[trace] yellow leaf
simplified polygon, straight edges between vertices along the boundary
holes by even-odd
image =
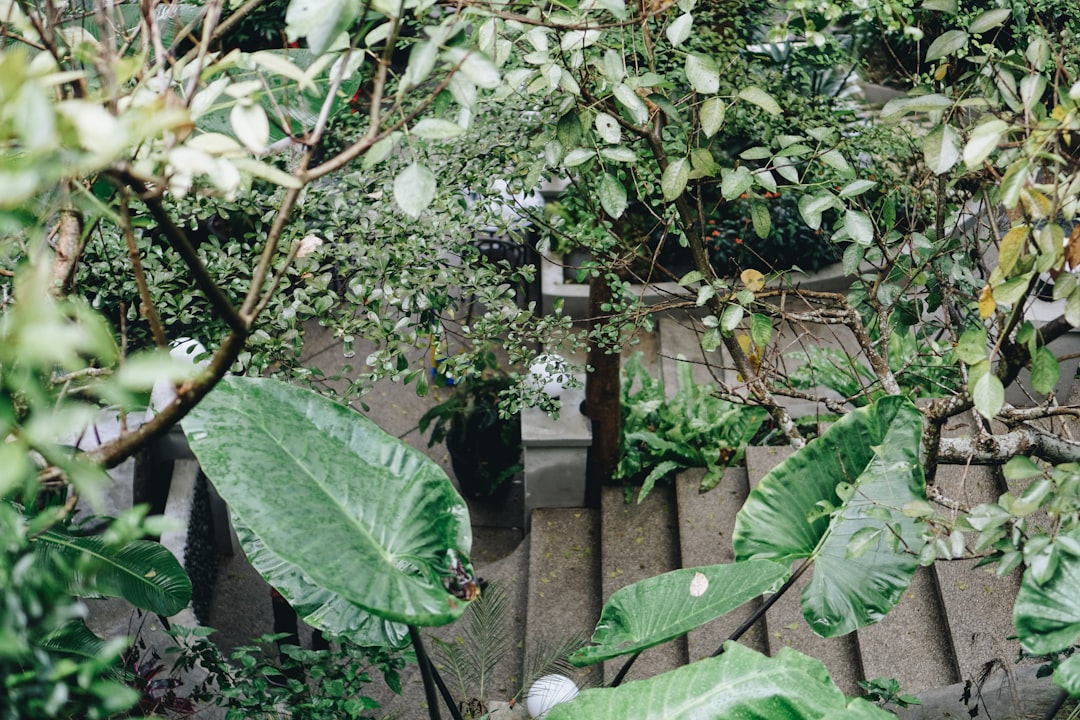
[[[999,263],[1002,273],[1007,276],[1012,270],[1023,251],[1030,228],[1025,224],[1021,224],[1010,229],[1001,240],[999,251]]]
[[[739,334],[736,338],[738,344],[745,354],[751,354],[753,347],[752,341],[749,335],[743,334]]]
[[[936,81],[940,81],[944,79],[948,71],[948,67],[949,67],[947,63],[943,63],[935,70],[934,78]]]
[[[748,290],[752,292],[758,292],[764,287],[765,283],[764,276],[760,271],[753,269],[747,269],[742,271],[740,278]]]
[[[1052,204],[1050,199],[1044,194],[1030,187],[1021,190],[1020,197],[1021,203],[1027,215],[1036,219],[1040,219],[1049,217],[1052,209]]]
[[[980,317],[984,319],[991,317],[994,313],[996,308],[996,304],[993,296],[993,292],[991,287],[987,285],[982,290],[979,295],[978,305]]]
[[[1080,267],[1080,225],[1075,225],[1070,233],[1066,247],[1066,265],[1069,270],[1074,270]]]

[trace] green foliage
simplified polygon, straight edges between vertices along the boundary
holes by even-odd
[[[655,576],[619,589],[606,601],[590,644],[569,657],[575,665],[585,666],[624,655],[637,653],[681,636],[767,592],[774,592],[788,575],[787,569],[779,563],[753,560],[735,564],[681,569]]]
[[[877,678],[870,680],[862,681],[858,683],[866,692],[865,699],[878,703],[883,707],[894,705],[899,708],[904,708],[921,704],[919,699],[911,695],[901,694],[900,683],[894,678]]]
[[[63,554],[38,554],[29,542],[27,518],[4,501],[0,506],[0,536],[5,551],[0,554],[0,685],[0,717],[13,720],[20,718],[106,718],[131,708],[139,699],[139,694],[119,681],[116,668],[128,641],[120,638],[98,645],[77,645],[71,641],[70,628],[86,615],[86,607],[68,591],[76,571]],[[76,655],[67,651],[75,647],[89,648],[87,652]]]
[[[623,440],[621,455],[615,477],[633,481],[644,475],[638,501],[643,500],[658,480],[687,468],[706,468],[701,489],[706,490],[716,486],[723,474],[724,468],[741,462],[745,447],[757,433],[767,416],[762,409],[733,403],[717,397],[710,387],[693,383],[690,364],[682,360],[678,365],[678,389],[670,400],[666,396],[663,380],[652,378],[642,365],[640,353],[636,353],[625,363],[622,390]]]
[[[510,392],[515,384],[511,377],[498,369],[493,354],[480,355],[480,364],[470,368],[470,375],[451,381],[448,397],[425,412],[418,422],[420,432],[431,430],[428,447],[444,442],[450,454],[455,475],[464,494],[475,499],[485,499],[497,494],[521,469],[521,430],[519,413],[505,414],[502,408],[504,396]]]
[[[444,585],[459,561],[467,573],[471,538],[467,508],[444,473],[432,460],[387,434],[362,415],[318,395],[275,380],[231,377],[224,379],[184,421],[184,429],[201,466],[242,524],[264,543],[265,552],[278,559],[268,579],[276,586],[278,574],[307,576],[312,583],[307,591],[327,590],[385,620],[414,625],[443,625],[459,617],[464,609]],[[273,490],[287,480],[289,493]]]
[[[688,720],[695,718],[757,717],[808,720],[820,718],[833,718],[874,720],[894,717],[861,699],[848,700],[835,685],[821,663],[790,648],[781,648],[775,658],[769,658],[736,643],[728,642],[722,655],[699,661],[662,675],[612,688],[584,690],[573,701],[555,706],[546,717],[550,720],[566,720],[583,717],[653,720]]]
[[[921,523],[908,515],[908,506],[925,500],[924,476],[919,458],[921,433],[920,414],[908,400],[893,396],[846,415],[800,451],[786,459],[757,484],[737,516],[733,540],[737,560],[766,559],[789,563],[806,558],[814,563],[814,575],[802,593],[803,613],[813,632],[831,638],[879,621],[899,600],[913,578],[922,541]]]
[[[120,544],[99,536],[75,536],[59,527],[40,532],[33,540],[40,556],[44,557],[53,553],[65,554],[71,566],[77,570],[72,589],[74,594],[84,597],[122,597],[135,606],[163,616],[171,616],[186,607],[191,598],[191,582],[175,556],[160,543],[144,540],[135,540]]]
[[[282,709],[287,707],[290,716],[301,720],[335,720],[344,717],[368,720],[382,716],[374,712],[380,705],[364,693],[377,670],[388,686],[400,693],[401,687],[400,671],[405,665],[404,657],[380,647],[363,647],[341,638],[324,650],[306,650],[293,645],[282,645],[279,655],[276,643],[282,639],[281,635],[262,636],[254,641],[258,644],[237,647],[227,659],[206,635],[211,630],[177,627],[172,631],[177,640],[173,672],[201,667],[209,674],[192,692],[190,699],[225,708],[227,720],[272,720],[281,717]]]
[[[839,260],[835,246],[830,240],[828,227],[813,229],[806,225],[798,212],[796,196],[792,193],[776,193],[765,191],[763,199],[741,196],[719,205],[715,213],[706,217],[705,235],[717,273],[724,277],[737,277],[742,269],[751,268],[768,273],[798,268],[807,272],[813,272]],[[761,207],[768,217],[767,226],[754,221],[754,212]]]
[[[493,675],[498,663],[516,641],[510,622],[509,612],[509,596],[502,586],[493,583],[487,585],[479,598],[471,603],[462,620],[459,635],[450,641],[435,639],[435,658],[448,669],[462,703],[468,706],[474,698],[482,704],[492,698],[489,694],[496,679]]]

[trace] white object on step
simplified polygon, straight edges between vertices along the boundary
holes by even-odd
[[[556,705],[573,700],[579,692],[577,685],[568,677],[557,674],[552,674],[541,677],[530,687],[526,700],[526,707],[530,716],[537,720],[544,718],[549,710]]]

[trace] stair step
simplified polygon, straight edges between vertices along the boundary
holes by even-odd
[[[933,566],[961,680],[976,680],[986,663],[999,660],[1010,666],[1018,656],[1019,646],[1017,639],[1007,639],[1015,635],[1011,611],[1021,582],[1018,571],[1001,578],[994,573],[995,566],[976,568],[976,560],[959,561],[937,561]],[[941,465],[937,469],[935,485],[943,496],[970,507],[983,503],[994,502],[1006,490],[997,470],[982,466]],[[952,420],[945,428],[944,435],[969,435],[977,431],[969,414]]]
[[[901,600],[880,623],[857,630],[859,650],[866,678],[896,678],[904,693],[915,693],[953,683],[960,680],[934,575],[930,568],[919,568]]]
[[[603,529],[601,560],[602,595],[605,600],[618,589],[638,581],[679,568],[678,530],[674,487],[655,487],[642,503],[626,502],[621,487],[603,487],[601,499],[601,525]],[[626,680],[647,678],[685,665],[687,661],[686,639],[680,638],[643,652],[626,676]],[[624,657],[604,663],[604,681],[611,681],[625,662]]]
[[[765,617],[765,631],[770,653],[774,655],[780,647],[787,646],[818,659],[825,664],[837,685],[846,695],[858,695],[861,691],[856,682],[864,678],[855,636],[851,634],[837,638],[822,638],[812,632],[802,613],[800,600],[802,591],[811,578],[807,573],[770,608]],[[748,479],[751,489],[774,467],[792,454],[793,449],[789,447],[748,447],[746,454]]]
[[[597,549],[600,543],[600,516],[598,510],[583,508],[539,508],[532,512],[528,572],[528,589],[525,628],[525,671],[530,664],[529,656],[543,649],[551,651],[577,634],[588,640],[594,630],[601,610],[600,558]],[[595,666],[579,672],[574,679],[581,686],[596,686],[602,682],[601,671]]]
[[[749,491],[746,468],[728,468],[719,486],[704,494],[698,492],[704,469],[694,469],[680,474],[677,480],[677,495],[680,549],[683,568],[733,563],[732,531],[736,514],[745,501]],[[694,661],[710,656],[760,605],[760,599],[756,599],[690,633],[687,637],[689,660]],[[743,635],[739,642],[760,652],[767,652],[767,644],[759,622]]]
[[[658,324],[660,341],[659,351],[662,376],[667,397],[672,397],[678,389],[677,373],[679,357],[691,363],[693,381],[699,384],[714,385],[722,371],[718,368],[711,372],[709,363],[716,365],[720,363],[720,357],[715,354],[707,355],[702,349],[700,339],[701,326],[693,317],[665,315],[660,317]],[[714,376],[713,371],[719,375]]]

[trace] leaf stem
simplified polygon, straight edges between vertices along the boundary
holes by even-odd
[[[752,615],[729,636],[728,641],[736,641],[752,627],[794,584],[809,567],[812,562],[811,558],[807,558],[779,589],[758,608]],[[723,653],[725,647],[721,645],[710,657],[715,657]]]
[[[438,698],[433,675],[433,667],[423,645],[418,626],[409,625],[410,638],[416,654],[424,685],[426,701],[428,705],[429,719],[434,720],[441,720],[441,715],[438,706]]]
[[[449,710],[453,720],[464,720],[451,693],[434,664],[429,664],[429,668],[433,679],[445,703]]]
[[[629,657],[609,685],[612,688],[619,686],[633,664],[640,655],[642,651],[638,651]]]

